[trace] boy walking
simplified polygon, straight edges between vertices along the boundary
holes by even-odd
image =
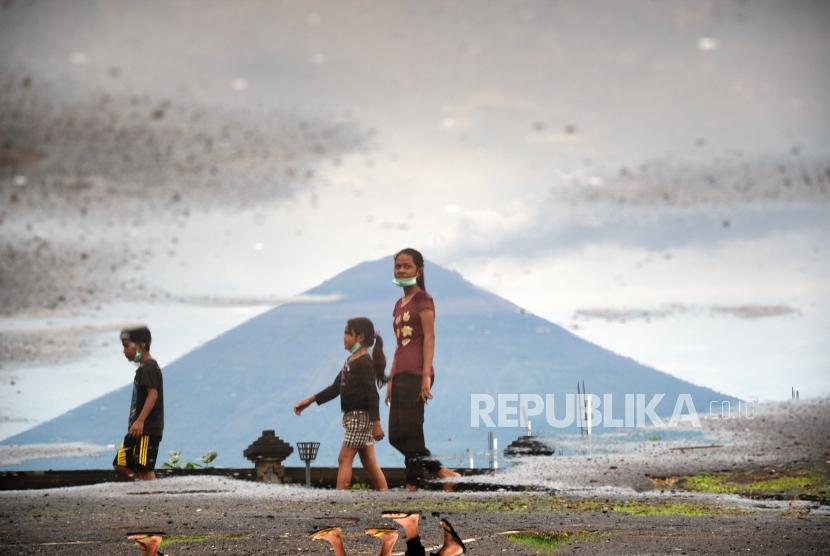
[[[148,480],[155,479],[154,470],[159,446],[162,436],[164,424],[163,381],[160,367],[150,354],[151,334],[147,326],[122,330],[120,335],[125,357],[130,361],[139,365],[135,372],[129,418],[128,432],[120,446],[113,462],[114,469],[124,478],[130,480]]]

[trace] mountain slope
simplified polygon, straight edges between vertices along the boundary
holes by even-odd
[[[241,453],[264,429],[272,429],[288,443],[313,439],[322,442],[317,465],[334,466],[342,437],[338,400],[310,408],[299,418],[292,413],[293,403],[331,383],[346,356],[341,344],[344,322],[352,316],[369,316],[387,339],[385,350],[390,363],[394,345],[391,329],[391,310],[399,290],[391,284],[391,257],[354,266],[305,293],[316,295],[340,295],[339,300],[325,303],[300,303],[281,305],[211,340],[164,368],[166,433],[160,449],[160,463],[169,450],[182,450],[189,460],[213,448],[219,451],[219,466],[248,466]],[[479,454],[486,446],[487,427],[470,427],[472,394],[556,394],[556,417],[563,418],[562,395],[576,392],[576,381],[585,381],[589,393],[613,395],[613,417],[624,416],[624,394],[643,394],[647,403],[655,393],[666,397],[657,407],[657,414],[670,415],[679,395],[688,394],[698,412],[708,411],[710,402],[735,399],[695,385],[605,350],[464,280],[460,275],[427,262],[426,284],[436,301],[437,350],[434,398],[428,406],[426,425],[427,445],[450,464],[463,465],[467,448]],[[7,444],[82,441],[105,445],[118,442],[125,432],[131,385],[98,398],[3,442]],[[83,460],[79,458],[34,461],[14,468],[62,468],[107,467],[112,454]],[[402,466],[402,458],[384,439],[377,448],[381,465]],[[502,448],[522,432],[516,426],[493,429]],[[554,436],[564,430],[552,429],[541,415],[533,419],[535,432]],[[300,465],[296,451],[286,464]],[[385,428],[389,409],[381,407],[381,414]]]

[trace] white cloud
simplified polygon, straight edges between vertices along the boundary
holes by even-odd
[[[713,51],[719,49],[719,42],[716,38],[710,37],[702,37],[698,39],[698,49],[701,51]]]
[[[666,252],[610,243],[575,247],[552,254],[538,253],[537,257],[494,253],[457,261],[453,266],[468,279],[600,345],[690,381],[746,398],[785,399],[791,382],[804,391],[828,394],[826,330],[830,329],[830,287],[825,278],[830,272],[830,259],[820,233],[784,232],[728,242],[717,246],[692,245]],[[584,307],[607,308],[610,314],[631,316],[631,307],[645,308],[637,319],[573,319]],[[723,312],[740,317],[767,315],[763,318],[727,318]]]
[[[85,65],[88,61],[88,57],[86,53],[80,51],[76,51],[71,54],[69,58],[70,63],[77,65]]]

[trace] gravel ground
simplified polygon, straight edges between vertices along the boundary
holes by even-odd
[[[650,478],[710,472],[803,467],[812,467],[830,474],[830,399],[793,402],[774,402],[742,407],[742,414],[729,417],[706,417],[700,419],[700,428],[690,429],[703,432],[703,439],[690,443],[689,439],[628,442],[614,448],[614,453],[603,453],[602,439],[594,439],[592,454],[544,459],[530,458],[496,476],[474,481],[548,488],[571,493],[615,492],[628,494],[653,489],[654,485]],[[568,446],[573,450],[585,450],[586,444]],[[654,435],[661,436],[661,429],[654,429]]]
[[[733,508],[723,515],[644,517],[613,512],[575,510],[519,512],[487,511],[486,502],[510,503],[522,495],[470,495],[427,493],[411,496],[399,491],[383,494],[355,492],[342,494],[329,491],[316,496],[292,496],[292,489],[261,486],[255,494],[246,486],[236,493],[207,493],[217,487],[216,481],[201,480],[182,485],[166,485],[171,479],[147,485],[112,486],[92,492],[87,488],[8,494],[0,497],[2,554],[73,554],[87,550],[97,554],[130,554],[134,551],[125,540],[126,531],[156,529],[177,536],[205,536],[202,542],[179,543],[168,548],[170,554],[328,554],[327,546],[307,539],[306,532],[328,524],[344,527],[349,554],[375,554],[378,542],[362,535],[363,528],[391,524],[378,516],[382,508],[417,508],[423,510],[422,536],[427,544],[441,542],[434,510],[449,518],[466,542],[470,554],[536,554],[536,550],[505,539],[499,532],[528,529],[599,532],[594,538],[569,543],[559,548],[559,553],[592,552],[607,554],[720,554],[734,552],[816,554],[830,551],[830,516],[808,503],[715,504],[712,508]],[[530,499],[546,498],[550,494],[533,494]],[[402,539],[397,546],[404,551]]]
[[[723,448],[674,450],[678,446],[655,446],[634,454],[548,458],[548,465],[530,462],[499,474],[494,480],[519,483],[536,477],[535,486],[547,487],[547,491],[466,493],[339,492],[243,482],[220,477],[186,477],[165,479],[150,483],[123,483],[38,491],[0,492],[0,554],[128,554],[135,553],[124,537],[129,530],[164,530],[170,538],[192,537],[164,549],[169,554],[330,554],[326,545],[307,539],[306,532],[329,524],[343,527],[350,554],[375,554],[378,542],[361,534],[364,528],[392,524],[379,517],[381,509],[411,509],[423,512],[422,535],[427,545],[440,543],[437,512],[451,521],[468,544],[469,554],[537,554],[538,549],[514,543],[498,533],[519,530],[595,533],[587,538],[573,538],[559,547],[556,553],[638,554],[725,554],[729,553],[812,554],[830,553],[830,508],[806,501],[751,500],[735,496],[660,490],[645,476],[672,475],[722,469],[746,470],[773,465],[785,469],[807,466],[827,470],[829,402],[823,401],[762,405],[753,418],[704,420],[703,425],[713,438],[728,442]],[[627,504],[649,509],[676,508],[665,515],[644,515],[621,511]],[[405,545],[401,539],[396,548],[402,553]]]

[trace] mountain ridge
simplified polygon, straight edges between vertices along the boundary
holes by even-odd
[[[287,442],[314,440],[322,442],[317,465],[334,465],[342,436],[338,400],[308,409],[300,418],[292,414],[293,403],[329,385],[345,359],[341,341],[344,322],[353,316],[369,316],[385,338],[385,352],[390,365],[395,343],[391,334],[391,310],[399,292],[392,284],[392,259],[385,257],[348,268],[304,292],[308,295],[340,295],[335,301],[286,303],[259,315],[197,347],[164,368],[166,426],[159,457],[172,450],[181,450],[191,459],[213,448],[219,452],[218,466],[247,466],[241,451],[265,429],[272,429]],[[486,448],[487,429],[469,426],[473,394],[492,396],[507,393],[563,394],[576,392],[576,381],[584,381],[591,393],[614,395],[613,415],[623,415],[625,393],[667,394],[656,413],[669,415],[679,394],[689,394],[699,412],[711,402],[736,399],[644,365],[596,345],[468,281],[459,274],[427,261],[425,270],[426,286],[436,301],[436,380],[433,399],[427,407],[425,429],[428,446],[452,465],[465,464],[467,448],[477,455]],[[7,444],[82,441],[105,445],[118,443],[126,431],[131,384],[81,405],[62,415],[1,442]],[[93,458],[61,458],[31,461],[15,469],[106,467],[113,456]],[[384,439],[377,447],[380,464],[401,466],[402,458]],[[503,447],[521,433],[521,427],[493,429]],[[381,416],[385,429],[389,410],[381,406]],[[575,425],[565,430],[552,430],[553,435],[575,431]],[[286,464],[300,464],[295,451]],[[535,421],[534,430],[546,430]]]

